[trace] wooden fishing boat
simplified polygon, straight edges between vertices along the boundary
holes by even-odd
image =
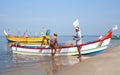
[[[14,36],[8,35],[6,31],[4,29],[4,33],[6,37],[6,38],[8,41],[9,42],[23,42],[27,43],[36,42],[41,42],[43,38],[43,36],[37,37],[30,37],[18,36]],[[50,32],[48,30],[46,33],[46,37],[49,41],[50,37]]]
[[[113,30],[109,31],[105,37],[102,37],[102,38],[95,41],[90,42],[83,44],[80,45],[80,49],[82,54],[93,54],[100,53],[107,49],[108,46],[110,42],[112,35],[112,31]],[[32,55],[51,55],[51,48],[49,47],[43,47],[41,48],[42,47],[37,48],[39,47],[36,48],[24,46],[14,45],[12,45],[12,49],[13,53],[25,54]],[[78,53],[76,45],[71,45],[73,46],[59,46],[59,49],[57,49],[56,55],[77,55]]]

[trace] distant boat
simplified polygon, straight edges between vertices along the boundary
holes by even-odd
[[[113,35],[112,40],[120,40],[120,36]]]
[[[30,43],[37,42],[41,42],[43,38],[42,36],[38,37],[32,37],[18,36],[14,36],[8,35],[8,34],[4,29],[4,33],[6,37],[6,38],[8,41],[9,42],[21,42]],[[46,35],[45,35],[48,40],[50,39],[50,32],[51,31],[47,30]]]
[[[112,30],[108,32],[106,36],[99,39],[95,41],[90,42],[83,44],[80,45],[80,49],[82,54],[93,54],[100,53],[107,49],[108,46],[112,37]],[[25,46],[15,45],[16,44],[12,45],[12,49],[13,53],[23,54],[34,55],[51,55],[51,49],[48,45],[48,47],[44,47],[40,48],[42,47],[36,47],[38,48]],[[64,46],[59,46],[59,49],[57,49],[56,55],[77,55],[78,53],[76,45],[72,45],[70,46],[62,45]]]
[[[112,37],[112,40],[120,40],[120,37]]]

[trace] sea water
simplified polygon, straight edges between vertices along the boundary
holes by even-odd
[[[11,72],[16,72],[19,68],[19,70],[24,71],[23,69],[33,69],[33,68],[37,70],[39,70],[40,75],[53,75],[53,74],[58,72],[62,70],[64,70],[65,67],[73,65],[78,63],[79,61],[75,59],[77,57],[75,56],[62,56],[56,57],[53,59],[49,56],[36,56],[26,55],[14,54],[9,46],[9,44],[4,36],[0,36],[0,75],[6,75],[6,73],[9,74]],[[71,36],[58,36],[58,40],[59,44],[63,44],[64,43],[73,41],[73,37]],[[97,40],[100,37],[98,36],[83,36],[82,40],[85,44],[85,42],[89,42]],[[111,42],[109,46],[110,47],[108,48],[113,47],[117,45],[120,44],[120,41],[118,40],[111,40]],[[28,75],[30,75],[29,73]]]

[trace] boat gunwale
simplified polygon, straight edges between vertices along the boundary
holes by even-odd
[[[36,49],[34,50],[39,49],[51,49],[51,47],[45,48],[30,48],[26,46],[17,46],[13,45],[11,46],[18,48],[16,47],[21,48],[32,49]],[[82,46],[83,46],[96,43],[98,42],[102,42],[100,41],[102,40],[97,40],[95,41],[86,43],[79,45]],[[76,45],[72,45],[68,46],[67,45],[65,46],[59,46],[60,49],[65,48],[69,48],[76,47]],[[110,39],[108,38],[106,38],[103,40],[102,41],[107,40],[105,39]]]

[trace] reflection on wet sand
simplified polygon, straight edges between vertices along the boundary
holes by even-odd
[[[75,57],[77,56],[57,56],[53,58],[54,57],[48,56],[35,56],[27,55],[13,54],[13,61],[15,64],[21,66],[19,67],[23,67],[28,66],[26,67],[33,65],[34,64],[38,64],[33,66],[35,66],[40,67],[37,69],[40,69],[40,72],[44,72],[43,71],[45,72],[41,75],[51,75],[55,74],[64,69],[64,67],[70,66],[75,64],[79,63],[79,60]]]
[[[51,61],[47,62],[46,63],[46,69],[45,67],[47,75],[49,75],[53,73],[54,74],[58,72],[62,67],[63,66],[61,62],[60,61],[58,65],[57,62],[54,58],[51,58]]]

